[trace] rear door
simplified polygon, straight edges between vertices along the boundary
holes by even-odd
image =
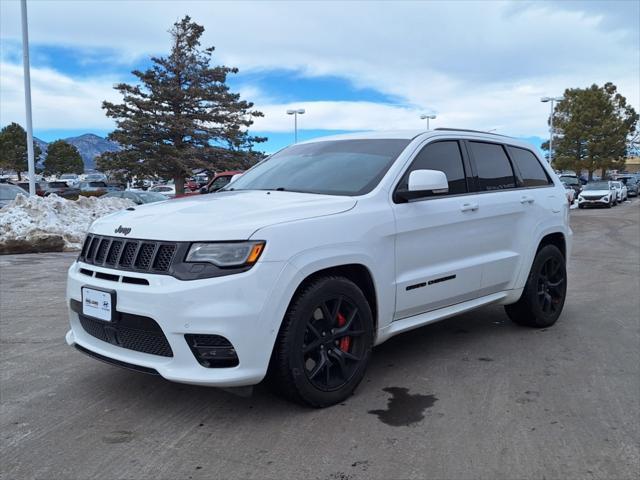
[[[470,191],[471,171],[459,140],[439,140],[429,143],[421,149],[399,181],[395,191],[406,189],[410,172],[419,169],[443,170],[449,182],[449,192],[435,194],[408,202],[404,202],[394,194],[392,206],[396,222],[396,320],[457,303],[477,297],[481,282],[483,245],[476,242],[476,231],[482,227],[478,222],[477,201]]]
[[[520,189],[514,168],[504,145],[497,142],[467,140],[465,143],[471,159],[474,172],[478,206],[477,227],[473,231],[474,238],[482,252],[482,268],[481,290],[484,295],[493,293],[510,288],[529,245],[528,237],[533,233],[534,224],[530,212],[536,200],[535,196],[525,189]]]

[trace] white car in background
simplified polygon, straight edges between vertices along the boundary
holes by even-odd
[[[597,182],[590,182],[585,185],[578,197],[578,207],[581,209],[587,206],[603,206],[607,208],[610,208],[617,203],[617,192],[612,181],[599,181]]]
[[[148,189],[149,192],[156,192],[161,194],[167,197],[167,198],[171,198],[175,197],[176,194],[175,185],[158,185]]]
[[[565,188],[565,192],[569,205],[571,205],[574,203],[576,194],[574,188],[571,186],[563,182],[564,188]]]
[[[615,187],[616,195],[616,204],[627,200],[628,196],[627,188],[625,184],[623,182],[619,181],[613,181],[611,182],[614,187]]]
[[[62,181],[66,182],[69,187],[78,187],[80,182],[80,177],[78,176],[80,175],[67,173],[68,174],[62,174],[59,178],[60,181]]]

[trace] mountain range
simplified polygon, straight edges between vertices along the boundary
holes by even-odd
[[[64,138],[63,140],[77,148],[83,160],[85,171],[95,170],[95,158],[99,155],[105,152],[120,150],[120,146],[116,143],[94,134],[89,133],[74,137]],[[38,163],[40,164],[43,162],[49,143],[34,137],[34,142],[42,149],[42,154]]]

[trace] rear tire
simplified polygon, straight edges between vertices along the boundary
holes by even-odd
[[[520,325],[538,328],[549,327],[556,322],[562,311],[565,300],[567,284],[566,261],[560,250],[555,245],[546,245],[539,250],[535,258],[528,278],[521,297],[518,302],[505,306],[505,310],[510,319]]]
[[[347,278],[336,276],[325,276],[314,280],[294,297],[284,318],[274,350],[270,367],[270,377],[280,393],[291,400],[317,408],[332,405],[343,401],[350,396],[363,378],[370,359],[373,340],[373,318],[368,301],[358,286]]]

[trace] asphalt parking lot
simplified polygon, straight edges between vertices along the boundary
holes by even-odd
[[[608,210],[571,210],[571,222],[575,234],[567,304],[559,321],[552,329],[532,330],[514,325],[496,305],[401,335],[375,349],[372,364],[356,395],[344,404],[317,411],[287,403],[260,385],[249,399],[218,390],[184,385],[102,364],[75,351],[63,342],[68,323],[64,298],[66,269],[76,253],[0,256],[1,429],[0,477],[4,479],[228,478],[393,479],[418,478],[467,479],[572,478],[637,479],[640,471],[640,202],[636,200]]]

